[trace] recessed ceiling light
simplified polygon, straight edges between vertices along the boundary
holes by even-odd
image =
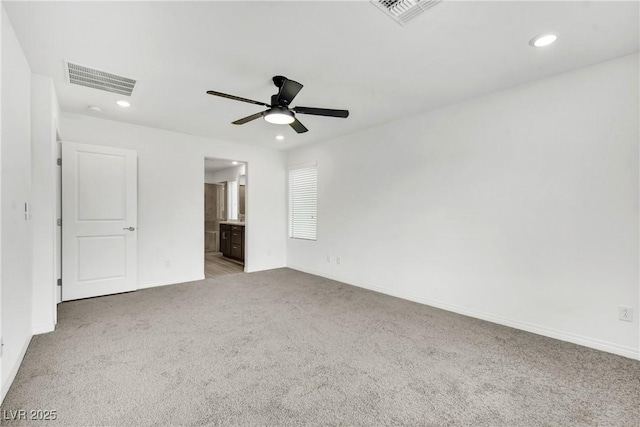
[[[557,39],[557,35],[553,34],[542,34],[534,37],[529,41],[530,46],[535,47],[544,47],[550,45],[556,41]]]
[[[100,108],[96,106],[89,106],[88,109],[93,112],[100,113],[102,112],[101,108]]]
[[[121,107],[125,108],[130,106],[130,103],[127,101],[123,100],[119,100],[118,102],[117,100],[117,105],[119,105]]]
[[[277,135],[275,138],[278,140],[283,140],[284,138],[284,136],[282,135]]]
[[[232,161],[233,166],[234,165],[237,165],[239,163],[236,161]]]

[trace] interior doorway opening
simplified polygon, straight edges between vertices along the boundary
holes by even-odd
[[[247,166],[246,162],[231,159],[205,158],[204,208],[205,278],[210,278],[228,274],[243,272],[245,268],[246,248],[246,216]]]

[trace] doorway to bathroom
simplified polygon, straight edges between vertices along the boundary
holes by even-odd
[[[246,199],[247,181],[246,172],[247,166],[245,162],[229,159],[205,158],[204,209],[204,240],[205,278],[211,278],[229,274],[244,272],[246,246]]]

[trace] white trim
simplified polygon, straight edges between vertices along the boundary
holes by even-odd
[[[10,373],[7,379],[6,383],[2,384],[1,396],[0,401],[0,405],[3,401],[12,384],[22,363],[27,350],[32,338],[31,336],[27,339],[26,339],[20,352],[20,354],[16,362],[12,368]]]
[[[246,263],[244,272],[247,273],[253,273],[262,271],[266,271],[278,269],[282,268],[286,268],[288,267],[284,264],[280,265],[264,266],[258,268],[248,267]]]
[[[525,322],[518,321],[455,305],[381,287],[368,285],[330,275],[323,272],[296,266],[288,266],[288,268],[315,275],[373,291],[419,303],[479,319],[548,337],[615,354],[640,361],[640,350],[627,346],[549,328]]]
[[[173,278],[165,280],[143,284],[139,284],[137,290],[145,289],[149,288],[165,286],[197,281],[204,280],[205,278],[203,274],[197,276],[182,278]]]
[[[56,325],[52,324],[51,325],[38,327],[37,328],[33,328],[32,333],[33,335],[37,335],[52,332],[55,330],[55,326]]]

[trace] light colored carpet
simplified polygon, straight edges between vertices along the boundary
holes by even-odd
[[[60,304],[57,331],[34,337],[16,379],[0,410],[54,409],[59,418],[43,425],[277,425],[545,426],[640,425],[640,366],[639,362],[409,302],[288,269],[256,273],[237,274],[191,283]],[[3,425],[21,424],[4,420]]]

